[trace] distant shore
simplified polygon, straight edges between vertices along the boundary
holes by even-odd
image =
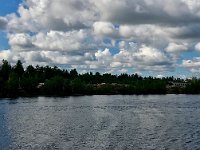
[[[55,66],[54,67],[46,66],[35,66],[30,65],[24,69],[22,62],[20,60],[12,67],[7,60],[3,60],[0,66],[0,97],[21,97],[44,96],[60,96],[87,95],[136,95],[159,94],[200,94],[200,79],[195,78],[191,79],[183,79],[171,77],[167,77],[159,78],[148,76],[150,77],[143,77],[137,74],[128,74],[124,73],[117,75],[106,73],[102,74],[98,72],[94,73],[90,72],[82,74],[79,74],[75,68],[69,71],[65,69],[61,69]]]
[[[0,99],[7,98],[15,98],[13,99],[21,97],[25,98],[40,97],[66,97],[75,96],[73,97],[80,96],[86,96],[103,95],[134,95],[132,96],[139,95],[175,95],[173,94],[178,95],[183,95],[181,94],[188,95],[198,95],[200,94],[188,93],[172,93],[168,92],[164,93],[87,93],[81,94],[75,93],[68,95],[70,94],[66,95],[62,94],[58,95],[54,94],[52,95],[48,94],[48,95],[43,94],[39,94],[38,92],[38,94],[34,93],[35,94],[25,93],[24,91],[22,92],[17,93],[19,94],[13,95],[0,95]]]

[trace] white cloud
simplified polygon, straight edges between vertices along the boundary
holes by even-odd
[[[157,75],[158,76],[156,77],[161,79],[165,76],[163,75]]]
[[[0,59],[9,60],[10,60],[11,52],[10,50],[3,50],[1,51],[0,52]]]
[[[113,68],[118,68],[122,67],[122,63],[120,62],[113,62],[109,65]]]
[[[193,73],[200,73],[200,68],[199,70],[200,66],[200,57],[196,57],[191,60],[183,60],[182,63],[182,67],[186,68],[192,72]]]
[[[112,61],[112,53],[111,55],[109,48],[108,50],[107,48],[103,51],[98,50],[95,54],[96,61],[91,62],[91,64],[92,64],[98,68],[104,68],[102,67],[106,68],[110,68],[109,67]]]
[[[157,72],[168,71],[173,71],[181,55],[176,55],[189,50],[195,45],[195,50],[200,51],[199,41],[200,35],[200,5],[184,0],[102,0],[98,1],[94,0],[26,0],[18,7],[18,14],[9,14],[4,17],[0,17],[0,30],[7,30],[10,50],[0,52],[0,59],[5,58],[14,62],[15,60],[20,59],[26,63],[51,64],[57,64],[66,65],[70,67],[76,67],[82,70],[100,70],[104,72],[126,72],[131,69],[138,71],[153,71]],[[190,70],[195,66],[187,67],[189,64],[185,59],[182,64]],[[195,59],[191,60],[193,65],[197,64]]]
[[[183,52],[188,50],[188,44],[186,43],[181,44],[183,43],[179,44],[180,43],[169,43],[169,44],[166,49],[166,51],[172,53]]]
[[[18,12],[20,16],[21,17],[15,16],[17,15],[11,14],[9,17],[9,26],[10,30],[19,32],[26,31],[30,31],[37,32],[41,30],[49,30],[68,31],[66,30],[85,28],[91,24],[96,17],[96,15],[91,6],[93,4],[88,0],[84,1],[84,2],[80,0],[55,0],[57,1],[51,0],[26,0],[23,5],[20,5]]]
[[[118,32],[114,25],[112,23],[106,22],[96,22],[93,24],[94,32],[95,34],[101,36],[106,37],[104,36],[112,37],[116,37],[118,36]]]
[[[68,51],[79,50],[82,48],[84,48],[84,46],[82,45],[85,38],[87,38],[87,32],[86,34],[83,30],[77,32],[77,31],[68,32],[64,33],[66,32],[51,31],[46,33],[40,33],[36,35],[33,39],[33,44],[40,49],[49,50],[55,50]]]
[[[193,73],[195,73],[199,74],[200,73],[200,69],[198,68],[192,68],[189,70]]]
[[[127,73],[129,71],[126,69],[121,69],[117,71],[120,73]]]
[[[200,67],[200,57],[197,57],[192,60],[183,60],[183,63],[182,63],[184,67],[192,68],[193,67]]]
[[[115,55],[115,59],[119,60],[125,63],[127,67],[132,67],[137,69],[138,70],[148,70],[148,71],[152,70],[157,71],[169,70],[174,67],[172,66],[173,62],[171,62],[172,60],[159,50],[155,48],[151,47],[147,47],[146,45],[141,45],[141,47],[139,47],[139,49],[131,51],[132,50],[123,50],[118,53],[120,54]]]
[[[86,51],[93,49],[102,48],[100,47],[108,46],[108,45],[101,42],[103,41],[97,38],[93,38],[90,31],[89,30],[69,31],[68,32],[54,31],[50,30],[52,31],[46,32],[40,32],[32,36],[26,33],[22,33],[10,34],[8,35],[9,41],[9,43],[11,47],[14,51],[18,50],[22,51],[26,51],[30,50],[30,51],[34,50],[59,51],[77,52]]]
[[[30,48],[32,45],[31,36],[27,35],[29,34],[23,33],[20,33],[16,34],[12,34],[8,35],[9,41],[10,46],[11,44],[12,49],[19,50],[23,50],[27,48]]]
[[[195,50],[198,51],[200,51],[200,43],[197,43],[195,46]]]

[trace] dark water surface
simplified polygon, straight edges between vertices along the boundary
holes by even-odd
[[[35,98],[20,98],[16,100],[12,100],[4,99],[0,101],[0,149],[4,150],[11,149],[22,149],[26,150],[33,149],[37,150],[44,149],[85,150],[110,150],[114,149],[118,150],[147,149],[177,149],[182,150],[187,149],[191,150],[200,149],[200,96],[180,95],[168,95],[158,96],[88,96],[80,97],[58,98],[47,98],[43,97]]]

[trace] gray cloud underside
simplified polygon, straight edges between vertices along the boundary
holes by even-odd
[[[5,30],[7,26],[7,19],[3,17],[0,17],[0,30]]]

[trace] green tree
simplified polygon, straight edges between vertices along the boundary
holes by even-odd
[[[25,74],[27,77],[31,77],[35,76],[36,70],[32,65],[29,65],[26,69]]]
[[[76,94],[83,94],[85,91],[85,83],[81,80],[78,78],[71,80],[70,86],[72,87],[72,92]]]
[[[78,77],[78,73],[76,69],[72,69],[70,72],[70,77],[73,78],[74,78]]]
[[[18,90],[19,86],[19,82],[16,72],[15,74],[14,72],[10,74],[9,79],[7,82],[7,86],[6,86],[8,91],[12,93],[10,94],[16,94]]]
[[[56,76],[50,79],[45,81],[45,83],[44,90],[46,94],[51,95],[62,95],[64,90],[64,78],[60,76]]]
[[[3,96],[5,86],[5,82],[1,76],[0,77],[0,97]]]
[[[34,93],[36,89],[37,83],[38,85],[36,78],[34,77],[22,77],[21,81],[20,82],[21,88],[30,93],[31,92],[33,92]]]
[[[9,61],[3,60],[2,63],[2,67],[1,65],[0,69],[1,67],[0,72],[1,77],[5,80],[8,80],[10,72],[11,72],[11,65],[7,62]]]
[[[22,64],[20,60],[19,59],[14,67],[14,72],[19,76],[17,77],[21,78],[24,72],[24,69]]]

